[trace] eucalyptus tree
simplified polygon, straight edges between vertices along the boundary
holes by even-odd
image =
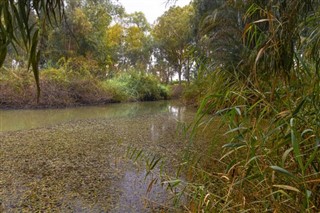
[[[105,42],[107,47],[106,50],[108,54],[108,65],[113,69],[117,69],[121,68],[126,69],[132,67],[136,68],[141,71],[146,71],[147,67],[150,62],[151,52],[152,52],[150,34],[150,27],[146,19],[144,14],[140,12],[136,12],[131,14],[124,14],[123,18],[118,22],[108,27],[106,31]]]
[[[155,52],[160,52],[155,56],[162,56],[168,62],[171,67],[175,69],[178,74],[180,84],[183,72],[184,64],[186,64],[187,56],[186,51],[187,53],[188,48],[192,43],[192,31],[190,25],[193,18],[194,11],[192,5],[188,5],[184,7],[172,7],[161,16],[157,21],[152,31],[152,36],[153,36],[156,48]],[[163,58],[158,58],[158,61],[163,61]]]
[[[142,12],[136,12],[131,14],[127,14],[125,21],[126,28],[124,42],[124,55],[129,66],[133,66],[142,71],[146,71],[148,64],[149,64],[152,51],[151,45],[150,32],[150,26],[145,16]]]
[[[142,30],[142,31],[146,32],[150,31],[150,26],[146,18],[144,13],[140,12],[135,12],[131,14],[128,14],[124,17],[125,21],[124,21],[127,25],[131,26],[135,26]]]
[[[124,44],[125,28],[119,23],[113,24],[115,25],[110,26],[106,29],[106,33],[104,41],[106,45],[107,57],[107,62],[106,60],[107,66],[108,66],[110,71],[113,72],[117,70],[120,62],[123,57],[124,48]],[[112,77],[112,73],[108,73],[111,74]]]

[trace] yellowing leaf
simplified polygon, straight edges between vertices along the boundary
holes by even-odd
[[[294,187],[286,185],[273,185],[273,187],[275,187],[287,190],[294,191],[299,193],[300,191],[300,190]]]

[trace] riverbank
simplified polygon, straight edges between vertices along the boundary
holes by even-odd
[[[1,95],[0,98],[0,108],[5,109],[28,109],[51,108],[60,108],[90,105],[103,105],[101,104],[120,102],[115,100],[112,94],[96,84],[97,82],[90,80],[85,80],[71,83],[67,85],[62,85],[56,82],[42,79],[40,83],[41,91],[39,101],[37,103],[37,92],[34,82],[28,82],[23,84],[22,82],[15,82],[19,85],[14,85],[9,82],[0,82]]]
[[[102,105],[112,103],[126,102],[147,101],[163,100],[168,99],[177,99],[181,97],[183,89],[181,85],[162,85],[157,78],[151,75],[147,75],[131,72],[122,74],[111,79],[100,79],[88,74],[84,74],[78,75],[71,72],[67,72],[63,69],[56,69],[50,68],[41,72],[40,79],[40,86],[41,90],[39,102],[37,102],[37,89],[32,74],[25,71],[11,71],[2,72],[3,75],[0,78],[0,88],[1,92],[0,99],[0,109],[28,109],[51,108],[61,108],[93,105]]]

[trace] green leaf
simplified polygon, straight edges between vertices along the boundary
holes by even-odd
[[[305,99],[303,99],[296,108],[294,112],[292,113],[292,117],[295,117],[299,112],[303,106],[305,102]]]
[[[39,29],[38,29],[34,32],[33,36],[32,41],[30,54],[28,64],[28,68],[29,70],[31,65],[34,76],[36,84],[37,92],[37,103],[39,103],[40,93],[40,89],[39,70],[38,65],[40,58],[40,51],[37,51],[38,41],[39,33]]]
[[[290,119],[291,135],[291,141],[293,149],[295,159],[298,163],[299,167],[300,167],[301,171],[304,171],[304,167],[303,165],[302,158],[299,146],[299,143],[296,137],[294,127],[294,118],[292,118]]]
[[[318,155],[318,146],[316,146],[313,151],[306,163],[305,163],[303,171],[305,172],[310,164],[311,164]]]
[[[244,127],[238,126],[240,127],[237,127],[228,131],[225,133],[223,134],[225,135],[238,131],[242,130],[246,130],[248,128]]]
[[[176,179],[176,180],[165,181],[161,183],[166,184],[167,184],[172,188],[176,187],[176,186],[182,182],[180,179]]]
[[[301,133],[301,137],[304,137],[305,134],[315,132],[311,129],[307,129],[305,130]]]
[[[229,143],[222,146],[224,148],[236,148],[246,145],[245,143]]]
[[[137,161],[141,154],[142,154],[143,150],[140,150],[137,155],[135,159],[133,160],[136,161]]]
[[[153,170],[154,168],[161,159],[161,158],[160,156],[157,160],[153,161],[152,160],[153,164],[151,164],[150,170]],[[155,159],[155,158],[154,157],[154,159]]]
[[[271,170],[272,168],[273,170],[283,174],[291,177],[296,178],[294,175],[285,169],[278,166],[270,166]]]

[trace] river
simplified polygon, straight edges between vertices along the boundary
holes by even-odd
[[[132,118],[136,116],[168,113],[168,116],[179,120],[183,120],[186,112],[186,107],[177,102],[169,101],[160,101],[156,102],[125,103],[117,104],[110,104],[106,106],[92,106],[71,108],[55,109],[20,110],[0,110],[0,131],[10,131],[23,130],[49,126],[60,123],[79,120],[97,118],[104,119],[119,118],[123,117]],[[192,113],[188,111],[187,113]]]
[[[11,212],[52,212],[141,212],[180,211],[182,206],[173,206],[171,193],[161,186],[160,172],[164,168],[173,171],[179,164],[186,143],[185,139],[180,133],[180,127],[192,120],[195,112],[176,102],[162,101],[156,102],[113,104],[102,106],[81,107],[64,109],[23,110],[0,110],[0,159],[2,163],[0,170],[0,211]],[[154,162],[156,166],[148,173]]]

